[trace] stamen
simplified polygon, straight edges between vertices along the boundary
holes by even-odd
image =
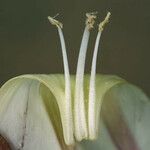
[[[63,128],[64,136],[66,144],[68,144],[69,145],[74,143],[73,130],[73,123],[72,112],[71,95],[71,88],[70,77],[68,61],[67,57],[66,48],[65,42],[62,30],[63,26],[63,24],[53,18],[49,16],[48,19],[52,25],[56,25],[57,26],[60,39],[62,49],[63,61],[64,66],[65,82],[65,111],[64,109],[65,115],[64,113],[65,118],[63,118],[65,123],[63,125],[67,126]]]
[[[81,44],[79,54],[77,68],[76,76],[75,91],[74,109],[74,118],[75,132],[75,136],[78,141],[80,141],[83,139],[88,137],[87,123],[86,119],[84,95],[83,87],[84,77],[85,60],[87,49],[89,39],[90,31],[93,27],[93,25],[95,21],[96,16],[95,13],[87,13],[86,16],[87,16],[86,25],[83,35]]]
[[[87,17],[85,24],[88,28],[89,30],[95,27],[94,26],[94,25],[96,17],[97,12],[93,12],[89,13],[86,13],[86,17]]]
[[[105,21],[102,21],[99,25],[99,31],[102,32],[105,25],[106,24],[109,22],[110,17],[111,13],[109,12],[108,12],[104,20]]]
[[[48,19],[51,24],[57,26],[59,30],[60,27],[62,29],[63,28],[63,24],[57,20],[53,18],[57,17],[56,16],[56,15],[53,17],[48,16]]]
[[[95,85],[96,69],[97,56],[99,44],[102,32],[104,27],[106,23],[108,23],[110,16],[110,12],[108,12],[106,17],[99,25],[99,31],[97,35],[95,44],[93,56],[91,69],[91,73],[89,89],[89,99],[88,110],[89,108],[88,115],[88,120],[89,134],[89,138],[91,139],[95,139],[96,137],[97,130],[96,129],[95,109],[96,105],[96,92]]]

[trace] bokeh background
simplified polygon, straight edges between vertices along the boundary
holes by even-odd
[[[102,52],[98,54],[97,71],[98,73],[115,74],[124,78],[130,82],[139,86],[150,96],[150,0],[73,0],[12,0],[6,0],[4,1],[0,1],[0,84],[2,85],[4,82],[13,77],[21,74],[34,73],[63,73],[62,58],[60,48],[60,44],[56,28],[48,23],[47,16],[49,15],[53,16],[58,13],[59,13],[58,19],[64,23],[64,31],[71,73],[75,73],[76,71],[77,58],[85,20],[85,12],[98,11],[98,20],[102,20],[106,16],[107,11],[111,11],[112,15],[110,23],[104,31],[103,34],[100,47]],[[96,34],[96,29],[92,32],[87,56],[85,73],[89,73],[90,71],[91,61],[94,42]]]

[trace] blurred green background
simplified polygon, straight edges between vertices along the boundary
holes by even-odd
[[[76,69],[77,59],[82,33],[84,28],[85,16],[85,12],[97,11],[99,12],[98,16],[98,20],[102,20],[109,10],[112,14],[111,21],[103,33],[100,47],[102,52],[98,54],[97,71],[98,73],[113,74],[120,76],[133,83],[139,86],[150,96],[150,0],[81,0],[60,0],[62,1],[54,0],[6,0],[4,1],[0,1],[0,84],[2,85],[4,82],[13,77],[21,74],[34,73],[62,73],[63,71],[62,58],[60,48],[60,44],[56,28],[48,23],[47,16],[49,15],[53,16],[58,13],[60,14],[58,18],[64,25],[64,32],[66,41],[71,73],[75,73]],[[85,73],[90,73],[91,60],[93,50],[93,46],[96,34],[96,29],[92,32],[87,56]]]

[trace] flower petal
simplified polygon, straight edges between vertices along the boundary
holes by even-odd
[[[99,122],[98,138],[94,141],[83,141],[81,145],[83,149],[89,150],[91,149],[95,150],[100,149],[117,150],[121,149],[122,150],[148,150],[150,145],[150,129],[149,131],[150,123],[150,118],[149,120],[150,112],[150,101],[148,97],[138,88],[128,83],[120,83],[110,88],[105,94],[102,99],[103,103],[101,107],[101,110],[98,118]],[[100,93],[97,96],[97,103],[99,98]],[[100,90],[99,93],[101,92]]]
[[[75,148],[74,145],[68,146],[65,142],[65,136],[70,134],[68,128],[68,124],[66,125],[67,116],[65,114],[66,104],[64,100],[65,98],[65,81],[63,75],[24,75],[12,79],[2,86],[0,90],[0,132],[8,141],[13,149],[38,149],[54,149],[58,150],[61,149],[70,150]],[[94,126],[96,126],[95,131],[98,136],[97,140],[90,142],[81,142],[80,148],[87,149],[107,149],[116,150],[119,146],[123,146],[125,141],[127,143],[128,147],[135,146],[136,150],[141,149],[148,150],[149,144],[150,134],[149,130],[150,122],[148,118],[150,114],[150,103],[148,98],[143,93],[143,92],[136,87],[129,84],[119,77],[108,75],[96,75],[96,101],[93,116],[95,119]],[[85,95],[84,97],[86,120],[88,120],[88,109],[89,75],[86,75],[84,81],[84,91]],[[75,85],[75,76],[71,76],[71,90],[74,91]],[[124,131],[129,134],[123,135]],[[88,140],[92,139],[89,135]],[[73,111],[74,106],[72,106],[72,113]],[[73,118],[77,114],[73,114]]]
[[[4,137],[6,137],[11,144],[11,147],[15,149],[52,149],[67,149],[64,141],[62,129],[62,124],[66,134],[65,121],[65,117],[63,113],[65,105],[63,100],[64,98],[64,81],[63,76],[58,77],[54,76],[42,75],[23,75],[25,76],[20,76],[10,80],[0,89],[0,131]],[[64,120],[60,120],[60,114],[63,119]],[[61,111],[62,113],[58,112]]]

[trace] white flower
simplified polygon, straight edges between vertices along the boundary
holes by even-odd
[[[110,13],[108,13],[104,21],[99,24],[97,36],[94,49],[91,71],[91,75],[84,75],[85,61],[90,32],[94,25],[96,17],[96,13],[86,13],[87,19],[86,24],[81,44],[77,67],[76,75],[70,75],[65,43],[62,30],[63,24],[51,17],[48,17],[49,21],[54,25],[56,25],[58,30],[62,51],[64,67],[64,75],[58,74],[46,75],[42,74],[24,75],[11,79],[2,86],[0,90],[0,134],[7,139],[12,149],[17,150],[65,150],[84,149],[89,150],[93,149],[98,150],[115,150],[119,149],[124,150],[148,150],[150,146],[150,132],[149,128],[150,124],[150,102],[143,92],[136,87],[128,83],[124,80],[116,76],[110,75],[104,75],[96,74],[96,66],[97,56],[100,38],[105,24],[109,21]]]

